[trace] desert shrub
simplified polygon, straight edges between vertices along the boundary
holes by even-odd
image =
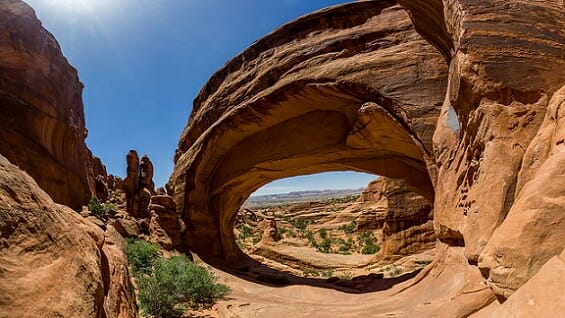
[[[319,277],[321,274],[321,272],[315,269],[314,269],[307,267],[303,269],[302,268],[303,275],[307,277]]]
[[[319,245],[318,248],[319,251],[323,253],[330,253],[331,249],[332,241],[329,237],[325,237]]]
[[[339,227],[337,229],[342,231],[346,234],[352,234],[356,228],[357,225],[355,221],[354,220],[349,223],[350,224],[343,225]]]
[[[216,279],[213,274],[206,269],[193,263],[186,255],[174,256],[168,259],[160,258],[155,262],[151,275],[142,275],[138,277],[139,291],[139,297],[141,308],[146,313],[158,317],[171,317],[178,313],[179,309],[179,305],[186,304],[194,308],[207,307],[213,304],[215,300],[223,297],[229,293],[229,288],[224,285],[216,283]]]
[[[328,237],[327,232],[328,231],[324,228],[321,228],[319,232],[320,238],[325,239]]]
[[[346,241],[342,239],[339,242],[340,246],[338,251],[344,254],[350,254],[350,253],[353,243],[351,238],[350,238]]]
[[[247,247],[244,241],[242,241],[239,237],[237,238],[236,239],[236,243],[241,250],[242,248],[242,250],[247,248]]]
[[[100,219],[104,221],[107,221],[110,215],[117,210],[117,208],[114,204],[104,203],[95,197],[93,197],[89,202],[87,206],[93,215]]]
[[[381,248],[377,245],[371,244],[373,245],[365,245],[361,250],[361,254],[373,254],[377,253],[380,249]]]
[[[314,237],[313,233],[309,231],[305,233],[306,240],[307,239],[312,247],[317,248],[318,248],[318,244]]]
[[[295,232],[289,229],[284,228],[280,228],[279,227],[278,232],[281,238],[285,237],[296,237],[296,236]]]
[[[361,253],[362,254],[374,254],[378,252],[380,250],[380,246],[379,246],[373,233],[369,231],[361,232],[358,236],[358,240],[362,246]]]
[[[127,241],[126,254],[134,275],[145,274],[150,274],[154,263],[159,257],[159,245],[148,242],[140,239],[128,238]]]
[[[347,272],[342,272],[340,276],[339,277],[340,279],[345,280],[351,280],[353,278],[353,274],[350,272],[345,271]]]
[[[253,235],[253,244],[256,244],[260,242],[262,238],[262,234],[261,233],[257,233]]]
[[[240,233],[239,234],[239,238],[243,240],[244,240],[247,238],[252,236],[253,234],[253,229],[249,226],[245,224],[242,224],[239,228]]]
[[[420,266],[423,267],[427,266],[428,265],[433,261],[429,260],[416,260],[415,263]]]
[[[388,275],[391,276],[397,276],[403,273],[403,269],[400,267],[394,264],[390,264],[384,268],[384,271],[388,272]]]
[[[300,231],[304,231],[309,224],[309,223],[307,220],[303,219],[290,219],[288,222]]]

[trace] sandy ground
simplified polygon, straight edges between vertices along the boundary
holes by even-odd
[[[449,317],[454,315],[449,310],[451,304],[457,304],[462,297],[472,297],[480,293],[486,287],[478,286],[469,286],[463,265],[465,260],[462,248],[448,250],[447,261],[440,263],[433,263],[417,274],[408,274],[394,278],[383,278],[370,281],[365,292],[349,292],[334,288],[323,279],[316,280],[300,278],[292,281],[291,285],[279,287],[255,282],[241,274],[237,276],[211,267],[220,282],[229,286],[232,291],[225,299],[221,300],[211,309],[205,312],[194,313],[192,317],[219,317],[240,318],[263,317],[267,318],[316,317]]]

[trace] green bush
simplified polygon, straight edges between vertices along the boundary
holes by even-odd
[[[290,219],[288,222],[300,231],[304,231],[309,224],[311,223],[304,219]]]
[[[242,224],[239,228],[240,233],[239,234],[239,238],[243,240],[244,240],[247,238],[252,236],[253,234],[253,228],[245,224]]]
[[[328,237],[327,232],[328,231],[324,228],[321,228],[319,232],[320,238],[325,239]]]
[[[361,253],[362,254],[373,254],[377,253],[380,249],[381,248],[377,245],[373,245],[375,244],[371,245],[366,245],[362,248]]]
[[[262,235],[260,232],[253,235],[253,244],[255,244],[259,243],[262,239]]]
[[[355,221],[354,220],[349,223],[350,224],[343,225],[338,227],[338,230],[342,230],[345,234],[352,234],[356,228],[357,225]]]
[[[289,229],[284,228],[280,228],[279,227],[278,232],[281,238],[288,237],[296,237],[296,233],[293,231]]]
[[[93,197],[89,202],[87,206],[88,208],[92,213],[94,215],[98,218],[104,221],[107,221],[109,216],[114,212],[118,209],[117,208],[114,204],[110,204],[102,203],[100,200],[95,197]]]
[[[318,248],[318,244],[314,237],[313,233],[309,231],[308,231],[304,234],[306,238],[310,243],[313,248]]]
[[[368,231],[364,231],[366,232],[363,232],[358,235],[358,239],[359,243],[363,246],[361,250],[361,254],[373,254],[377,253],[380,249],[380,247],[377,242],[375,237],[374,236],[373,232]]]
[[[152,267],[155,262],[159,257],[159,245],[148,242],[140,239],[128,238],[127,241],[126,254],[134,275],[147,274],[151,274]]]
[[[339,252],[346,254],[350,254],[350,253],[352,246],[353,243],[351,238],[350,237],[347,241],[343,240],[343,239],[339,241],[340,245],[339,250]]]
[[[207,307],[213,304],[215,300],[223,297],[228,294],[229,290],[227,286],[216,283],[216,279],[211,272],[206,269],[195,264],[186,255],[170,257],[169,259],[159,258],[154,264],[151,275],[142,275],[138,277],[139,289],[139,298],[142,310],[146,313],[158,317],[169,317],[179,313],[179,305],[186,304],[193,308]]]
[[[327,237],[322,240],[323,241],[319,244],[318,249],[319,251],[323,253],[330,253],[331,249],[332,240],[328,237]]]

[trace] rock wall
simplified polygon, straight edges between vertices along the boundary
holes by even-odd
[[[110,227],[106,234],[98,227],[83,218],[79,214],[65,206],[54,203],[47,193],[43,191],[31,177],[0,155],[0,318],[19,317],[138,317],[133,288],[129,280],[128,268],[123,249],[123,239]]]
[[[92,156],[85,144],[86,133],[81,95],[83,86],[80,82],[76,71],[65,59],[55,38],[44,29],[31,8],[22,1],[8,0],[0,3],[0,120],[0,153],[31,175],[37,182],[55,201],[77,209],[88,201],[95,192],[94,177],[92,170]]]
[[[381,249],[384,256],[416,254],[435,247],[436,239],[433,226],[433,208],[431,203],[421,196],[409,190],[404,180],[381,177],[370,183],[362,193],[358,201],[353,203],[348,207],[334,216],[334,222],[345,223],[355,220],[356,226],[356,231],[375,230],[382,230],[382,244]]]
[[[561,1],[460,1],[400,1],[411,14],[415,24],[425,38],[438,47],[451,41],[450,50],[442,49],[450,65],[449,82],[446,97],[434,136],[434,153],[438,170],[435,206],[435,227],[441,241],[456,241],[465,246],[465,254],[471,264],[478,264],[493,290],[501,297],[509,296],[532,276],[545,262],[565,249],[565,243],[555,238],[564,234],[563,217],[557,212],[565,203],[556,198],[564,191],[559,181],[560,170],[554,166],[558,160],[559,141],[550,138],[559,134],[559,107],[564,97],[556,91],[565,83],[565,9]],[[434,16],[443,15],[444,19],[431,21],[422,6],[433,7]],[[431,34],[438,28],[447,32]],[[541,188],[541,184],[553,186]]]

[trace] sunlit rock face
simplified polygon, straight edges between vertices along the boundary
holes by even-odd
[[[30,176],[0,155],[0,317],[92,317],[137,317],[137,309],[133,287],[130,281],[125,253],[125,241],[111,225],[105,232],[70,208],[56,203],[37,184]]]
[[[443,57],[416,33],[406,12],[392,1],[353,3],[320,11],[291,22],[258,41],[228,63],[213,76],[196,98],[192,115],[179,143],[180,156],[169,184],[173,188],[177,207],[187,226],[185,244],[205,257],[223,260],[236,259],[242,254],[233,238],[232,219],[250,193],[273,180],[290,176],[335,170],[355,170],[404,179],[414,189],[429,199],[433,200],[433,189],[427,169],[432,154],[432,136],[444,96],[447,78],[447,66]]]
[[[85,144],[86,132],[81,94],[83,87],[78,78],[76,70],[65,59],[55,38],[44,29],[31,8],[21,1],[9,1],[0,2],[0,123],[0,153],[29,173],[46,192],[57,202],[76,208],[87,202],[95,192],[95,184],[91,154]]]
[[[465,253],[470,263],[479,265],[493,290],[501,296],[508,296],[523,284],[550,258],[564,250],[565,241],[557,239],[564,234],[565,228],[561,211],[565,202],[559,198],[565,189],[560,179],[560,114],[559,107],[563,102],[563,93],[559,89],[565,82],[565,9],[561,1],[400,1],[411,14],[417,29],[433,44],[441,50],[450,62],[449,84],[441,115],[434,136],[434,152],[438,169],[435,206],[435,226],[441,240],[458,241],[465,246]],[[456,114],[458,123],[455,129],[450,121],[451,114]]]
[[[237,209],[252,191],[274,179],[331,170],[357,170],[406,180],[408,186],[434,202],[434,229],[439,241],[436,261],[411,290],[436,290],[451,300],[432,308],[446,317],[467,316],[490,304],[488,311],[507,312],[512,308],[495,301],[494,294],[503,299],[517,291],[520,297],[543,297],[521,292],[521,286],[540,286],[549,270],[538,271],[551,259],[550,269],[563,263],[557,256],[565,249],[563,210],[562,154],[561,109],[565,79],[565,13],[562,1],[399,0],[400,6],[390,1],[357,2],[319,11],[289,23],[261,39],[214,74],[195,100],[193,112],[178,144],[175,170],[169,182],[179,211],[187,226],[184,244],[203,257],[230,265],[242,255],[234,242],[231,224]],[[535,275],[535,282],[526,284]]]

